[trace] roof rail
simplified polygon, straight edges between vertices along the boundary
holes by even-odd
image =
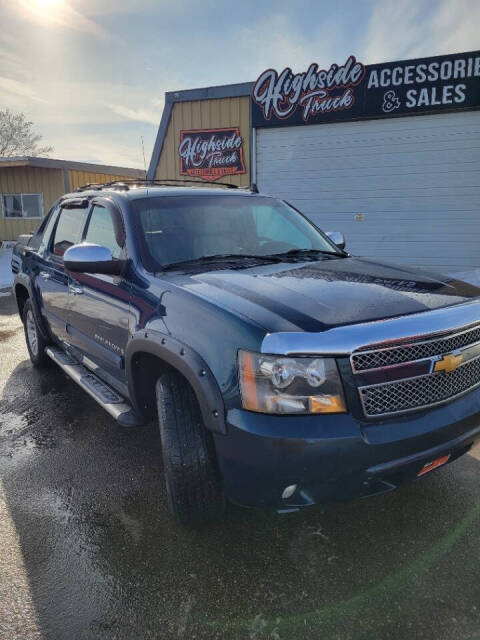
[[[153,179],[133,179],[119,180],[102,183],[88,183],[74,190],[76,192],[80,192],[88,190],[99,190],[111,188],[128,191],[131,187],[143,185],[146,186],[164,186],[188,184],[186,185],[195,184],[200,185],[209,184],[230,189],[239,189],[238,185],[230,183],[222,183],[211,181],[197,180],[161,179],[163,180]]]

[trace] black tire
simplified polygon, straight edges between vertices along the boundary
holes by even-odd
[[[25,303],[23,309],[23,321],[25,336],[27,347],[31,361],[34,367],[39,368],[44,368],[48,366],[50,362],[50,358],[45,353],[46,343],[41,334],[35,317],[32,304],[30,298]]]
[[[162,375],[157,381],[156,392],[160,431],[162,444],[165,477],[169,510],[180,524],[189,528],[218,520],[224,512],[225,502],[222,492],[213,440],[211,434],[205,429],[198,403],[192,389],[182,376],[175,372],[170,372]]]

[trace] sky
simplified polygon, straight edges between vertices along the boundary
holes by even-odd
[[[142,137],[148,166],[167,91],[255,80],[264,69],[290,67],[296,72],[304,71],[312,61],[324,67],[343,63],[351,53],[365,64],[466,51],[479,49],[480,0],[474,0],[271,0],[196,0],[0,0],[0,107],[23,112],[34,124],[44,143],[55,147],[50,157],[143,168]]]

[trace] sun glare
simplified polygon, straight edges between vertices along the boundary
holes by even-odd
[[[99,36],[104,34],[103,30],[92,20],[81,13],[71,6],[72,0],[17,0],[20,12],[27,18],[34,21],[49,27],[64,28],[72,29],[85,32]]]
[[[52,8],[61,5],[63,2],[63,0],[34,0],[34,4],[39,8],[45,8],[43,9]]]
[[[67,0],[21,0],[21,6],[25,15],[30,18],[41,22],[60,25],[67,25],[71,17],[72,10],[70,8]]]

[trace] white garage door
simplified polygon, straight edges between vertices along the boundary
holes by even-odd
[[[261,192],[278,196],[291,202],[325,230],[340,230],[346,235],[348,249],[354,254],[399,262],[450,270],[480,267],[480,111],[427,116],[266,129],[256,131],[257,181]]]

